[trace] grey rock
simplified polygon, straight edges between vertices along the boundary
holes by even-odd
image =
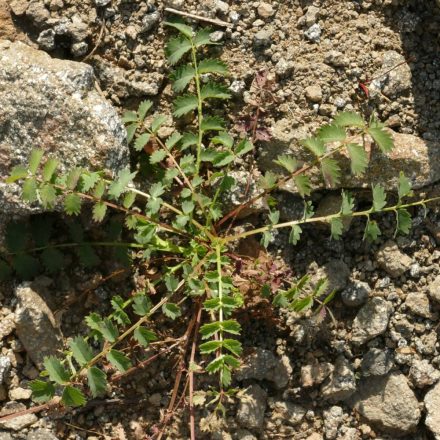
[[[0,341],[4,339],[7,336],[14,331],[15,327],[16,327],[15,318],[15,314],[13,313],[9,313],[5,316],[2,316],[0,320]]]
[[[234,80],[229,87],[229,89],[233,94],[237,96],[241,96],[245,90],[246,88],[246,83],[242,80]]]
[[[420,316],[427,318],[433,317],[430,309],[430,305],[428,296],[422,292],[410,292],[407,296],[405,300],[405,304],[407,308],[413,313]]]
[[[220,31],[215,31],[210,34],[210,39],[211,41],[216,43],[222,41],[224,37],[224,32]]]
[[[95,6],[99,7],[103,7],[106,6],[111,3],[111,0],[94,0]]]
[[[286,363],[286,359],[276,357],[271,351],[263,349],[256,348],[254,352],[245,358],[243,362],[243,366],[237,372],[235,376],[237,380],[245,380],[249,379],[262,380],[267,380],[274,383],[276,388],[280,389],[286,386],[289,380],[289,367]]]
[[[56,355],[59,350],[63,348],[62,336],[52,312],[42,298],[26,284],[18,286],[15,293],[18,300],[16,312],[17,335],[24,347],[27,353],[34,363],[41,369],[43,365],[44,356]]]
[[[314,86],[310,86],[305,89],[305,95],[308,100],[315,103],[320,103],[322,100],[323,96],[321,87],[318,85]]]
[[[26,17],[30,19],[36,26],[44,25],[46,21],[50,18],[50,12],[45,7],[43,2],[35,1],[29,3],[29,5],[26,10]]]
[[[52,29],[47,29],[42,31],[39,35],[37,39],[37,42],[42,49],[47,51],[51,51],[55,49],[55,31]]]
[[[275,66],[275,71],[278,76],[282,78],[287,76],[291,74],[293,70],[294,66],[294,63],[283,58],[279,59]]]
[[[3,116],[0,122],[0,204],[2,208],[0,216],[0,224],[12,216],[25,215],[42,210],[21,202],[19,185],[7,185],[1,181],[7,176],[14,165],[27,163],[32,148],[37,147],[43,148],[47,154],[53,151],[60,160],[62,170],[76,166],[106,169],[113,173],[129,164],[129,154],[126,142],[126,131],[116,111],[94,88],[93,68],[85,64],[51,58],[47,53],[32,48],[20,42],[2,41],[0,45],[0,104]]]
[[[300,405],[290,402],[282,400],[283,401],[274,401],[270,402],[270,406],[272,410],[271,419],[275,421],[275,420],[279,420],[285,423],[289,424],[293,426],[299,424],[303,419],[306,413],[306,409]]]
[[[11,368],[11,361],[9,357],[7,356],[0,355],[0,385],[5,381],[8,376],[9,372]]]
[[[361,367],[362,373],[364,377],[373,376],[380,376],[388,374],[394,365],[394,358],[391,350],[385,349],[371,348],[364,356],[362,360]]]
[[[320,10],[318,7],[314,6],[309,6],[305,15],[305,24],[309,27],[311,26],[317,22]]]
[[[273,29],[269,28],[267,29],[263,29],[257,32],[254,36],[254,45],[257,47],[262,47],[270,45],[272,41]]]
[[[440,275],[436,275],[438,276],[429,284],[428,289],[428,293],[431,298],[437,302],[440,302]]]
[[[41,428],[43,429],[38,429],[30,431],[27,436],[26,440],[58,440],[58,438],[54,433],[47,429]]]
[[[412,262],[411,258],[405,254],[401,252],[396,243],[390,240],[383,245],[377,253],[376,258],[378,263],[380,267],[384,270],[393,278],[397,278],[404,274],[410,267]]]
[[[240,396],[240,401],[237,413],[237,420],[240,426],[250,429],[254,429],[261,428],[264,422],[264,415],[267,403],[267,393],[258,385],[252,385],[243,392]]]
[[[342,301],[346,306],[351,307],[358,307],[362,305],[367,301],[369,296],[371,292],[371,288],[369,287],[368,283],[357,280],[353,280],[341,293],[341,297]]]
[[[425,395],[424,402],[427,414],[425,420],[425,424],[435,437],[435,440],[440,440],[440,410],[439,412],[440,404],[440,383],[438,383]]]
[[[414,359],[409,372],[409,376],[412,381],[418,388],[423,388],[435,384],[440,378],[440,371],[431,365],[427,359]]]
[[[35,414],[26,414],[21,416],[1,422],[0,423],[0,429],[4,429],[16,431],[18,432],[32,425],[39,420]],[[27,409],[24,404],[15,402],[7,402],[0,411],[0,418],[3,416],[20,411]]]
[[[331,408],[323,412],[324,426],[325,434],[325,438],[329,440],[333,440],[337,438],[339,425],[341,424],[343,416],[343,409],[339,406],[332,406]]]
[[[79,15],[73,15],[72,19],[67,23],[66,30],[66,34],[75,42],[80,42],[86,39],[89,35],[89,29],[86,23],[84,23]]]
[[[345,57],[343,53],[335,50],[330,50],[332,51],[327,52],[324,59],[326,63],[335,67],[344,67],[349,65],[349,60]]]
[[[419,404],[404,375],[399,373],[392,373],[386,376],[382,376],[372,377],[361,380],[357,392],[348,401],[349,405],[355,409],[370,423],[374,426],[397,437],[413,432],[416,428],[421,416]]]
[[[79,42],[72,44],[71,48],[71,52],[73,56],[78,57],[83,57],[87,52],[89,47],[87,43],[83,41]]]
[[[322,363],[314,362],[316,363],[306,365],[301,367],[301,383],[303,387],[309,387],[319,385],[333,372],[334,368],[333,364],[329,363]]]
[[[226,15],[227,14],[228,14],[230,7],[229,9],[229,5],[227,2],[220,0],[215,0],[215,6],[218,12],[219,12]]]
[[[144,33],[151,31],[158,22],[159,22],[160,18],[160,14],[158,11],[154,11],[142,17],[142,23],[141,32]]]
[[[353,323],[352,330],[352,341],[356,344],[362,344],[385,332],[387,328],[390,316],[392,312],[392,307],[390,303],[379,297],[372,297],[359,311]]]
[[[333,291],[340,291],[344,289],[347,285],[348,279],[349,279],[350,271],[348,267],[344,261],[337,259],[333,259],[328,262],[319,268],[317,272],[313,276],[311,282],[312,284],[316,284],[320,279],[325,278],[328,280],[328,287],[325,293],[327,294]]]
[[[385,84],[383,89],[383,93],[390,98],[395,98],[407,93],[412,88],[412,78],[410,66],[405,61],[405,57],[402,55],[394,51],[386,51],[384,56],[381,70],[385,72],[392,69],[387,75]],[[393,68],[398,65],[399,67]]]
[[[338,401],[347,399],[350,396],[356,391],[356,382],[354,373],[351,364],[341,355],[336,361],[333,371],[328,379],[324,383],[321,388],[321,394],[324,399],[329,400]]]
[[[304,30],[304,35],[308,40],[316,43],[320,41],[321,34],[322,32],[321,28],[319,24],[316,23],[311,26],[305,31]]]

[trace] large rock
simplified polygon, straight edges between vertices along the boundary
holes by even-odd
[[[440,414],[439,410],[440,404],[440,383],[439,383],[429,391],[425,396],[424,401],[427,413],[425,421],[425,424],[434,435],[436,440],[440,440]]]
[[[372,425],[377,427],[385,432],[390,433],[396,437],[405,435],[415,430],[419,421],[421,415],[419,404],[404,375],[397,373],[393,373],[386,376],[382,376],[370,377],[362,380],[359,385],[358,390],[347,402],[362,415]]]
[[[394,141],[394,150],[387,155],[382,154],[377,146],[372,146],[371,139],[365,138],[365,147],[371,151],[371,158],[367,171],[363,177],[352,176],[350,169],[350,161],[347,155],[343,152],[333,155],[342,167],[340,187],[363,188],[370,188],[372,183],[376,184],[380,183],[388,190],[396,190],[400,170],[411,180],[414,188],[420,188],[433,183],[440,179],[440,155],[434,153],[440,148],[440,144],[409,134],[398,133],[390,130]],[[274,163],[278,156],[283,154],[292,155],[300,161],[309,163],[314,159],[306,148],[300,144],[300,140],[311,135],[305,127],[294,127],[289,119],[280,119],[271,128],[272,139],[263,143],[259,150],[258,163],[260,171],[281,171],[280,167]],[[324,186],[319,170],[315,167],[310,174],[314,189]],[[284,188],[289,191],[296,192],[296,188],[293,183],[289,181]]]
[[[44,148],[46,155],[55,155],[61,162],[61,168],[66,169],[76,166],[82,166],[101,169],[105,168],[113,172],[128,165],[128,149],[126,141],[126,131],[115,110],[95,89],[95,81],[92,68],[84,63],[54,59],[44,52],[36,50],[22,43],[3,40],[0,44],[0,204],[1,208],[0,223],[13,215],[25,215],[35,210],[20,201],[20,193],[18,185],[6,185],[3,181],[14,165],[26,163],[32,149],[36,147]]]

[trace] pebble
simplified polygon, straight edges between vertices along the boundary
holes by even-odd
[[[46,29],[40,33],[37,39],[38,44],[43,50],[50,51],[54,50],[56,46],[55,43],[55,31],[52,29]]]
[[[260,47],[266,46],[270,45],[272,40],[273,30],[271,29],[263,29],[259,31],[254,35],[254,42],[255,46]]]
[[[393,278],[397,278],[404,274],[410,267],[412,263],[412,259],[407,255],[400,251],[396,243],[392,241],[387,241],[380,249],[377,253],[376,258],[378,263],[380,267],[384,270]]]
[[[432,385],[437,382],[440,378],[440,371],[431,365],[427,359],[419,360],[421,359],[414,359],[409,372],[409,376],[412,381],[416,387],[420,388],[424,388],[428,386]]]
[[[256,429],[261,428],[264,422],[264,418],[267,402],[267,393],[258,385],[254,384],[249,387],[239,395],[240,401],[237,412],[237,420],[240,426],[249,429]]]
[[[300,405],[286,401],[283,400],[279,401],[271,401],[270,406],[272,410],[271,420],[280,420],[284,422],[293,426],[299,424],[303,419],[306,413],[306,409]]]
[[[346,306],[351,307],[358,307],[362,305],[367,301],[369,296],[371,292],[371,288],[369,287],[368,283],[356,280],[355,280],[350,283],[348,287],[341,292],[341,297],[342,301]]]
[[[321,102],[323,98],[322,91],[321,87],[316,85],[317,86],[310,86],[305,89],[305,95],[308,100],[315,103],[319,103]]]
[[[324,422],[325,438],[329,440],[333,440],[337,438],[339,425],[341,424],[343,416],[343,411],[342,407],[338,406],[332,406],[329,410],[325,410],[323,413]]]
[[[10,358],[8,356],[4,356],[0,355],[0,386],[7,378],[12,365]]]
[[[426,412],[425,424],[435,437],[436,440],[440,438],[440,410],[439,412],[440,404],[440,383],[436,383],[438,384],[430,390],[425,396],[424,401]]]
[[[142,18],[142,27],[140,31],[140,32],[144,33],[148,32],[153,29],[153,28],[160,20],[160,15],[159,11],[155,11],[146,15]]]
[[[440,302],[440,275],[436,275],[438,276],[428,285],[428,293],[431,298],[436,302]]]
[[[88,50],[88,45],[86,42],[82,41],[83,42],[74,43],[71,47],[71,52],[73,56],[77,57],[81,57],[87,54]]]
[[[258,13],[259,16],[263,18],[268,18],[273,16],[275,12],[274,8],[272,7],[270,3],[262,2],[261,2],[258,7],[257,9]]]
[[[17,387],[9,391],[9,398],[12,400],[27,400],[31,398],[32,393],[31,389],[27,388]]]
[[[371,376],[380,376],[388,374],[394,366],[394,358],[391,350],[387,349],[370,348],[370,349],[363,357],[361,364],[362,375],[366,377]]]
[[[426,318],[430,318],[432,315],[430,309],[430,305],[429,300],[427,295],[421,292],[410,292],[407,296],[405,302],[406,307],[413,313]]]
[[[344,400],[353,394],[356,389],[356,381],[352,366],[343,356],[337,358],[333,371],[328,379],[324,383],[321,388],[321,394],[324,399],[335,401]]]
[[[111,3],[112,0],[94,0],[95,6],[99,7],[103,7],[106,6]]]
[[[318,7],[314,6],[309,6],[306,13],[304,17],[306,26],[310,27],[311,26],[317,22],[320,10]]]
[[[308,40],[316,43],[320,41],[320,39],[322,31],[320,25],[315,23],[311,26],[305,31],[304,30],[304,35]]]

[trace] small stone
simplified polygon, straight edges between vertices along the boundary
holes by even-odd
[[[10,313],[0,319],[0,341],[13,332],[16,326],[15,318],[15,314],[14,313]]]
[[[258,11],[258,15],[263,18],[268,18],[274,15],[275,12],[274,9],[271,5],[271,4],[264,2],[260,2],[260,3],[257,10]]]
[[[229,87],[229,90],[236,95],[239,96],[243,94],[246,88],[246,83],[242,80],[234,80]]]
[[[430,304],[427,295],[421,292],[412,292],[407,295],[405,302],[406,307],[413,313],[426,318],[430,318],[432,315],[430,309]]]
[[[29,0],[13,0],[9,5],[13,14],[19,16],[23,15],[26,11],[29,5]]]
[[[323,100],[322,90],[320,86],[310,86],[305,89],[305,95],[308,100],[315,103],[319,103]]]
[[[436,440],[440,440],[440,410],[439,412],[440,404],[440,382],[425,395],[424,402],[427,414],[425,420],[425,424],[428,428],[434,435]]]
[[[301,367],[301,383],[303,387],[309,387],[321,384],[332,372],[334,370],[334,366],[330,363],[320,363],[316,362],[316,363],[308,365]]]
[[[319,14],[320,9],[317,7],[313,6],[309,6],[306,13],[304,17],[306,26],[310,27],[311,26],[317,22]]]
[[[26,400],[30,399],[32,394],[32,390],[19,387],[17,387],[9,391],[9,398],[16,401],[19,400]]]
[[[385,78],[386,80],[382,93],[390,98],[393,98],[407,94],[412,87],[412,75],[410,66],[407,64],[404,56],[395,51],[386,51],[384,56],[381,70],[385,72],[389,71]]]
[[[440,378],[440,371],[432,366],[427,359],[420,360],[418,359],[414,359],[409,372],[409,376],[413,383],[419,388],[423,388],[432,385],[437,382]]]
[[[372,297],[359,311],[353,322],[352,331],[352,341],[356,344],[361,345],[386,331],[391,313],[393,309],[391,304],[383,299],[378,297]]]
[[[9,357],[7,356],[1,356],[0,354],[0,385],[5,381],[8,375],[11,368],[11,361]]]
[[[302,406],[294,403],[283,401],[274,401],[270,405],[273,411],[271,416],[272,420],[280,420],[284,423],[289,424],[293,426],[301,422],[305,415],[306,411]]]
[[[256,348],[255,351],[244,359],[242,368],[236,372],[236,380],[245,380],[249,379],[266,380],[273,382],[276,388],[280,389],[286,386],[289,380],[289,365],[286,365],[285,357],[279,358],[274,355],[271,351],[263,349]]]
[[[38,429],[30,431],[27,436],[26,440],[59,440],[59,438],[49,430],[44,428],[42,429]],[[87,440],[92,440],[92,437],[88,435]],[[94,438],[98,439],[98,436]]]
[[[440,302],[440,275],[436,275],[438,276],[429,284],[428,289],[428,293],[430,297],[434,300],[438,302]]]
[[[143,17],[142,21],[142,25],[141,32],[143,33],[148,32],[153,29],[154,26],[158,23],[160,19],[160,15],[159,11],[155,11],[153,12],[148,14]]]
[[[397,278],[404,274],[410,267],[412,263],[412,259],[408,256],[400,251],[396,243],[390,240],[381,247],[376,256],[377,261],[380,267],[384,270],[393,278]]]
[[[162,395],[159,393],[154,393],[148,398],[149,404],[150,402],[153,406],[158,407],[160,406],[162,398]]]
[[[132,25],[129,25],[125,30],[125,34],[127,37],[128,38],[134,41],[136,40],[138,36],[139,30],[136,26]]]
[[[295,64],[291,61],[287,61],[283,58],[282,58],[276,63],[275,68],[275,70],[276,74],[280,77],[285,77],[291,74],[293,70]]]
[[[46,29],[40,33],[37,39],[37,44],[38,42],[39,47],[47,51],[51,51],[55,49],[55,31],[52,29]]]
[[[320,37],[322,32],[320,25],[315,23],[311,26],[305,31],[304,30],[304,35],[308,40],[316,43],[320,41]]]
[[[229,4],[224,1],[220,0],[216,0],[215,2],[215,6],[218,12],[219,12],[225,15],[228,14],[229,10]]]
[[[85,40],[89,35],[89,29],[87,25],[78,14],[72,16],[70,23],[69,21],[66,26],[66,31],[73,41],[74,42],[81,42]]]
[[[323,440],[323,436],[321,434],[317,433],[314,433],[312,434],[305,439],[307,440]]]
[[[106,6],[111,3],[111,0],[94,0],[95,6],[99,7],[103,7]]]
[[[24,414],[26,415],[19,416],[12,419],[7,420],[3,422],[0,421],[0,428],[5,429],[16,431],[20,431],[27,427],[31,426],[39,420],[35,414]],[[8,402],[0,411],[0,417],[14,413],[20,411],[27,409],[24,404],[15,402]]]
[[[270,45],[272,41],[273,30],[271,29],[263,29],[259,31],[254,35],[254,45],[257,47],[262,47]]]
[[[362,373],[364,377],[373,376],[380,376],[388,374],[391,369],[393,368],[394,364],[393,354],[392,354],[391,350],[385,349],[371,348],[364,356],[362,360],[361,367]]]
[[[354,373],[351,365],[342,355],[336,361],[333,372],[321,388],[322,397],[327,400],[331,399],[335,401],[344,400],[353,394],[356,390],[356,382]]]
[[[240,401],[237,413],[237,420],[240,426],[250,429],[256,429],[261,428],[264,422],[264,415],[267,403],[267,393],[258,385],[253,385],[240,394]]]
[[[335,67],[344,67],[349,65],[349,61],[348,60],[344,55],[343,53],[335,50],[331,50],[326,54],[324,59],[325,63],[326,63]]]
[[[328,280],[328,285],[327,290],[322,293],[330,294],[333,290],[340,291],[346,287],[349,278],[350,272],[348,267],[345,262],[339,259],[332,259],[319,268],[312,278],[311,284],[315,286],[320,279],[325,278]]]
[[[359,384],[358,391],[349,399],[348,404],[355,409],[371,424],[388,433],[398,436],[404,435],[414,431],[417,426],[421,416],[418,400],[409,386],[407,380],[403,374],[399,373],[392,373],[386,376],[382,376],[370,377],[362,380]]]
[[[74,43],[71,47],[71,52],[74,57],[80,57],[85,56],[88,50],[88,45],[86,42],[82,41],[83,42]]]
[[[209,37],[212,42],[217,42],[221,41],[224,37],[224,32],[220,31],[214,31],[216,32],[212,32]]]
[[[341,297],[342,301],[346,306],[351,307],[358,307],[362,305],[367,301],[369,296],[371,292],[371,288],[369,287],[368,283],[356,280],[355,280],[350,283],[348,287],[341,292]]]
[[[239,13],[235,11],[231,11],[229,14],[229,17],[232,23],[234,23],[234,24],[238,22],[240,18],[240,14]]]
[[[36,1],[30,3],[26,10],[26,15],[35,25],[40,26],[44,24],[50,17],[50,12],[45,7],[43,2]]]
[[[329,410],[325,410],[323,413],[324,422],[325,438],[329,440],[333,440],[337,438],[339,425],[341,424],[343,416],[343,409],[339,406],[332,406]]]

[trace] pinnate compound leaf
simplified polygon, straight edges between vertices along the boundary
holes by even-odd
[[[181,311],[180,307],[176,304],[172,303],[166,303],[162,306],[162,310],[165,315],[166,316],[173,320],[180,316],[181,316]]]
[[[346,132],[344,128],[340,126],[332,124],[328,124],[330,125],[325,125],[320,128],[317,135],[319,139],[321,139],[324,143],[337,142],[344,141],[346,137]]]
[[[112,343],[115,342],[118,336],[118,330],[117,328],[109,318],[105,318],[100,322],[99,327],[99,329],[104,338],[108,341]]]
[[[53,176],[58,165],[58,161],[53,158],[49,158],[51,159],[48,159],[43,168],[42,175],[44,181],[47,182],[51,180]]]
[[[69,346],[72,351],[74,359],[77,361],[80,366],[86,365],[93,357],[93,353],[91,348],[88,344],[83,337],[78,336],[69,341]]]
[[[132,305],[134,313],[140,316],[144,316],[148,314],[151,308],[151,302],[149,298],[144,294],[141,293],[134,296],[133,301],[133,305]]]
[[[151,124],[151,126],[150,128],[153,133],[157,133],[157,132],[162,125],[166,122],[168,118],[164,115],[160,114],[154,118]]]
[[[127,185],[129,185],[137,174],[137,172],[131,173],[129,169],[127,168],[120,171],[116,180],[111,183],[109,187],[108,192],[109,196],[114,197],[112,198],[118,199],[123,192],[125,192]]]
[[[138,127],[137,123],[133,123],[127,126],[126,125],[127,139],[127,143],[129,144],[131,143],[133,139],[135,134]]]
[[[6,179],[6,183],[12,183],[27,177],[28,173],[28,169],[24,166],[20,165],[18,165],[12,168],[10,176]]]
[[[255,148],[253,144],[250,140],[245,138],[239,142],[235,149],[235,154],[238,156],[242,156],[251,151]]]
[[[64,405],[74,407],[82,406],[86,404],[86,399],[82,392],[78,389],[71,386],[66,386],[63,391],[61,399]]]
[[[91,172],[93,173],[86,173],[82,174],[81,178],[82,182],[82,191],[87,192],[94,188],[98,181],[99,181],[100,177],[99,173],[95,172]]]
[[[176,64],[192,47],[191,41],[187,38],[183,36],[178,36],[178,37],[171,39],[166,46],[165,51],[169,64],[172,65]]]
[[[29,163],[29,170],[31,174],[35,174],[40,164],[42,158],[45,152],[41,149],[33,149],[30,156]]]
[[[145,327],[140,327],[136,328],[133,335],[135,340],[140,344],[143,346],[147,346],[152,342],[156,341],[157,337],[155,333]]]
[[[57,195],[56,196],[56,191],[53,185],[52,185],[48,183],[47,184],[43,184],[40,188],[39,192],[41,200],[43,207],[47,209],[51,209],[55,206]]]
[[[149,133],[144,133],[137,137],[137,138],[134,144],[134,149],[139,152],[140,151],[147,145],[150,140],[151,136]]]
[[[219,144],[231,149],[233,145],[233,137],[231,136],[226,132],[219,132],[218,135],[212,138],[211,141],[213,144],[217,145]]]
[[[138,111],[138,115],[140,120],[143,120],[148,112],[151,108],[153,104],[151,100],[144,100],[139,104]]]
[[[71,170],[68,174],[66,180],[66,187],[71,190],[74,190],[77,186],[79,180],[83,172],[83,168],[76,167]]]
[[[381,235],[381,232],[379,227],[376,221],[372,220],[368,220],[365,228],[364,235],[364,239],[371,241],[376,241],[379,236]]]
[[[222,74],[226,74],[228,73],[228,69],[227,65],[223,62],[219,60],[215,59],[204,59],[206,60],[201,60],[198,66],[198,70],[199,74],[213,73]]]
[[[96,397],[105,393],[107,386],[107,378],[105,372],[94,366],[87,370],[88,384],[93,397]]]
[[[136,112],[130,110],[125,112],[124,113],[121,119],[122,119],[122,122],[127,123],[137,122],[138,120],[138,116]]]
[[[333,121],[333,124],[342,127],[357,127],[361,128],[365,126],[365,122],[362,117],[362,116],[356,113],[352,112],[341,112],[336,115]]]
[[[198,141],[198,137],[195,134],[191,133],[184,133],[180,144],[180,148],[182,151],[186,149],[191,146],[196,145]]]
[[[226,87],[223,86],[214,82],[210,82],[202,87],[201,90],[201,98],[202,100],[211,99],[228,99],[232,96],[231,95]]]
[[[99,199],[103,196],[106,189],[106,184],[104,180],[99,180],[93,191],[93,193],[94,197]]]
[[[299,242],[302,231],[301,227],[298,225],[292,225],[291,231],[289,235],[289,243],[295,245]]]
[[[368,133],[379,147],[383,153],[387,153],[391,152],[394,146],[393,138],[389,132],[382,128],[378,127],[371,127],[368,129]]]
[[[55,388],[52,382],[46,381],[38,380],[34,380],[29,383],[29,386],[32,392],[32,396],[33,400],[39,403],[44,403],[50,400],[54,397],[55,393]]]
[[[353,213],[354,205],[354,199],[351,193],[350,192],[342,191],[342,193],[341,214],[344,216],[349,216]]]
[[[177,68],[171,75],[171,79],[173,82],[173,90],[178,93],[184,91],[195,75],[195,70],[192,65],[187,65]]]
[[[124,208],[129,209],[131,208],[136,199],[136,195],[134,192],[130,191],[126,193],[123,199],[123,204]]]
[[[48,273],[53,274],[59,272],[63,268],[64,264],[64,255],[58,249],[52,248],[44,249],[41,255],[41,259]]]
[[[212,353],[216,351],[220,348],[222,347],[222,341],[218,340],[216,341],[210,341],[203,343],[199,345],[200,353],[203,354],[208,354]]]
[[[35,178],[28,178],[30,179],[26,179],[23,183],[22,190],[22,196],[23,200],[28,202],[30,203],[34,202],[38,199],[37,194],[37,182]]]
[[[351,143],[347,145],[347,149],[351,162],[351,170],[354,175],[359,176],[363,175],[368,165],[368,156],[365,150],[362,146],[358,144]]]
[[[164,25],[175,28],[176,29],[182,34],[186,37],[190,39],[193,37],[193,29],[189,26],[180,21],[174,20],[170,21],[164,22]]]
[[[294,181],[298,191],[301,196],[302,197],[309,196],[311,193],[311,185],[310,180],[308,176],[304,174],[299,174],[293,178]]]
[[[69,382],[70,376],[68,372],[61,363],[58,359],[53,356],[48,356],[50,357],[45,357],[43,363],[45,368],[48,373],[50,380],[59,384],[64,384]]]
[[[184,95],[178,97],[174,102],[174,108],[173,115],[176,117],[180,117],[198,108],[198,98],[194,95]]]
[[[107,209],[107,205],[103,202],[97,202],[93,207],[92,212],[92,216],[94,221],[98,223],[102,221],[104,218],[106,214]]]
[[[373,201],[373,210],[376,211],[381,211],[386,205],[387,204],[386,199],[386,194],[384,188],[379,184],[375,184],[372,189]]]
[[[413,194],[412,187],[410,180],[406,177],[402,171],[399,173],[398,186],[398,190],[399,204],[403,198],[409,196],[410,198]]]
[[[337,161],[330,158],[326,158],[321,161],[321,168],[324,179],[326,183],[330,186],[337,186],[340,182],[340,178],[341,170]]]
[[[213,116],[215,117],[207,117],[203,118],[201,125],[201,130],[205,132],[215,130],[220,131],[224,130],[224,121],[222,118]]]
[[[311,151],[315,156],[319,157],[323,156],[326,152],[326,147],[322,139],[320,139],[316,137],[310,137],[301,141],[302,145],[303,145]]]
[[[339,217],[334,217],[336,218],[332,218],[330,223],[331,229],[331,235],[332,239],[339,240],[342,235],[344,229],[342,219]]]
[[[406,235],[410,232],[412,224],[412,221],[410,213],[405,209],[398,209],[396,215],[396,222],[397,220],[395,235],[397,235],[397,233],[401,233]]]
[[[79,195],[75,193],[70,193],[65,197],[64,204],[64,209],[67,215],[79,215],[81,211],[81,199]]]
[[[290,173],[291,173],[295,172],[298,167],[298,163],[296,159],[292,156],[286,155],[281,155],[276,158],[278,159],[274,162],[279,165],[285,169]]]
[[[108,361],[117,369],[121,372],[124,372],[128,370],[131,366],[131,362],[129,358],[125,356],[122,352],[112,349],[106,356]]]
[[[242,346],[240,342],[238,340],[234,339],[229,339],[227,338],[223,340],[223,348],[227,349],[229,351],[236,356],[240,356],[242,352]]]
[[[212,160],[214,167],[220,168],[225,166],[234,161],[234,156],[231,152],[227,151],[222,151],[224,152],[217,152]]]
[[[194,38],[194,43],[197,48],[202,46],[205,45],[214,45],[219,44],[214,42],[213,42],[210,37],[211,33],[212,33],[212,29],[208,28],[204,28],[204,29],[199,30],[196,34]]]
[[[276,174],[270,171],[268,171],[264,174],[265,175],[261,177],[259,182],[263,189],[272,189],[276,184],[278,179]]]

